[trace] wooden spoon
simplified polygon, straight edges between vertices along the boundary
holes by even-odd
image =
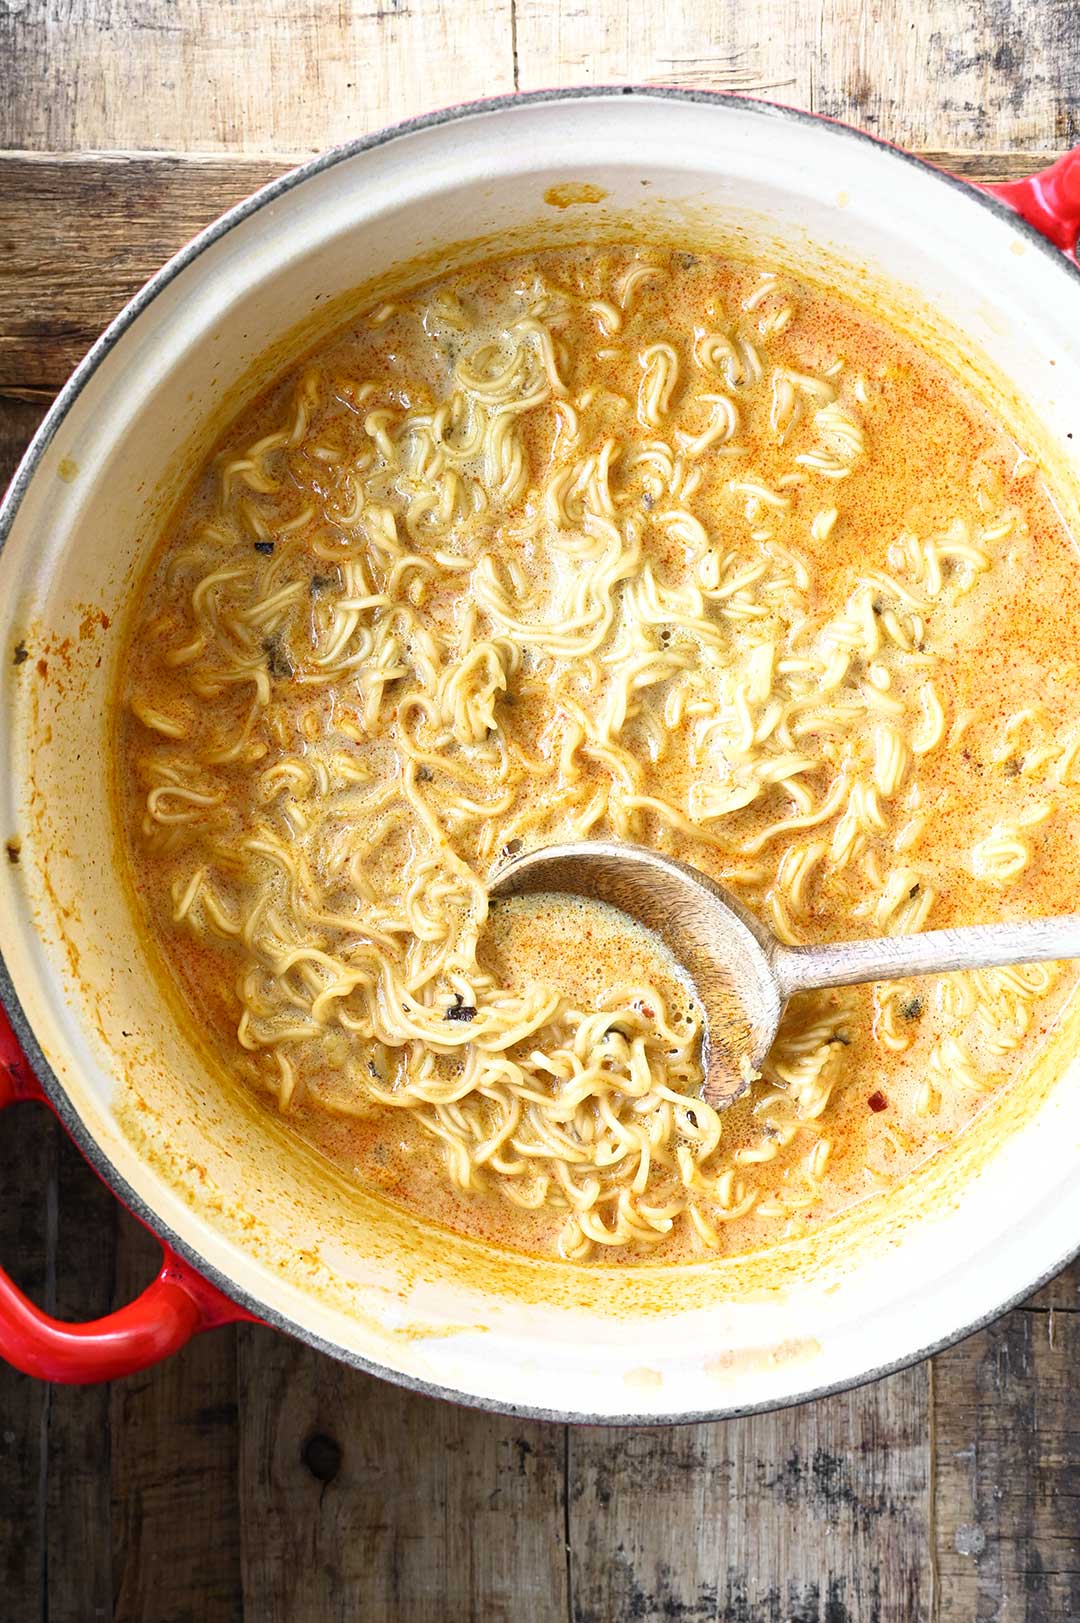
[[[539,848],[511,860],[494,874],[488,890],[493,899],[521,893],[568,893],[601,901],[624,912],[661,938],[691,980],[703,1011],[704,1099],[721,1109],[744,1094],[772,1044],[786,1000],[795,992],[1020,963],[1080,957],[1080,914],[1013,924],[982,925],[811,947],[786,947],[715,882],[688,865],[641,846],[620,842],[585,841]]]

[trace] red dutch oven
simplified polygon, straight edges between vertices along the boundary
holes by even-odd
[[[1080,1240],[1080,1183],[1072,1037],[1053,1050],[1051,1075],[988,1129],[984,1155],[961,1148],[903,1206],[855,1215],[813,1257],[731,1260],[684,1269],[594,1270],[544,1263],[429,1234],[360,1193],[314,1182],[310,1168],[211,1079],[151,973],[115,868],[108,781],[108,694],[125,604],[158,520],[195,457],[203,455],[216,401],[240,401],[266,380],[267,352],[302,326],[309,342],[318,307],[443,246],[498,236],[521,243],[628,230],[740,237],[842,282],[846,265],[892,289],[1021,398],[1065,472],[1080,399],[1080,150],[1026,180],[974,188],[844,126],[742,98],[643,89],[559,92],[480,104],[413,121],[333,152],[279,180],[216,222],[163,269],[117,318],[66,386],[27,453],[0,513],[0,720],[11,770],[0,801],[5,836],[21,840],[20,860],[0,877],[0,1106],[33,1099],[53,1109],[98,1171],[164,1245],[159,1275],[135,1302],[96,1322],[67,1325],[41,1311],[0,1271],[0,1356],[31,1376],[62,1382],[104,1381],[149,1367],[207,1328],[256,1317],[392,1380],[498,1409],[586,1420],[674,1420],[744,1412],[837,1388],[899,1366],[987,1320],[1062,1265]],[[544,192],[585,178],[604,199],[592,212],[549,209]],[[88,603],[106,631],[79,639]]]

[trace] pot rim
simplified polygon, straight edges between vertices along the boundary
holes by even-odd
[[[25,495],[43,457],[85,387],[126,332],[157,297],[193,262],[235,227],[293,189],[352,158],[406,136],[483,114],[512,112],[517,108],[558,102],[642,98],[725,107],[792,124],[830,124],[839,135],[877,149],[883,156],[910,165],[993,213],[1028,244],[1061,269],[1076,290],[1080,290],[1080,266],[994,195],[906,150],[838,119],[738,93],[632,83],[607,86],[574,86],[482,98],[428,113],[385,127],[331,149],[290,170],[229,209],[188,242],[147,281],[102,332],[58,394],[17,467],[0,507],[0,551],[8,539]],[[357,1369],[410,1390],[488,1412],[558,1423],[621,1426],[692,1424],[778,1410],[859,1387],[917,1364],[990,1324],[1051,1280],[1080,1254],[1080,1238],[1032,1282],[974,1320],[924,1346],[855,1376],[811,1387],[781,1399],[668,1414],[629,1412],[612,1415],[529,1406],[462,1391],[420,1379],[380,1364],[327,1339],[252,1295],[200,1254],[196,1247],[173,1231],[119,1173],[83,1121],[41,1049],[14,986],[0,946],[0,1003],[48,1102],[90,1166],[141,1223],[223,1293],[259,1321]]]

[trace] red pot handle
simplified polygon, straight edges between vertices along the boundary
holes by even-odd
[[[1067,153],[1048,168],[1024,179],[987,185],[984,189],[1004,202],[1077,263],[1077,247],[1080,236],[1080,146]]]
[[[205,1281],[168,1247],[163,1245],[163,1264],[155,1280],[135,1301],[104,1318],[81,1324],[64,1323],[40,1311],[0,1268],[0,1358],[29,1375],[54,1382],[86,1384],[110,1380],[144,1370],[181,1349],[195,1334],[237,1320],[249,1320],[253,1317]],[[21,1099],[45,1100],[4,1013],[0,1009],[0,1109]]]

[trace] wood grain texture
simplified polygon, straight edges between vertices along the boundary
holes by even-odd
[[[1038,1312],[1061,1311],[1080,1312],[1080,1261],[1075,1261],[1033,1296],[1027,1305],[1029,1310]]]
[[[101,1531],[112,1558],[114,1598],[109,1616],[119,1623],[235,1623],[243,1614],[240,1557],[240,1506],[237,1481],[239,1430],[235,1329],[225,1328],[198,1337],[180,1357],[104,1390],[111,1457],[112,1516]],[[149,1283],[160,1265],[160,1247],[126,1214],[120,1226],[114,1306],[130,1300]]]
[[[49,1397],[45,1516],[48,1617],[77,1623],[97,1623],[112,1616],[112,1594],[109,1393],[106,1387],[54,1387]],[[55,1243],[52,1271],[55,1280],[54,1313],[62,1319],[94,1318],[109,1312],[112,1304],[119,1213],[116,1201],[58,1127],[55,1153],[56,1219],[49,1232]]]
[[[108,1432],[108,1393],[103,1389],[48,1388],[0,1365],[0,1618],[64,1620],[90,1623],[112,1617]],[[5,1113],[0,1123],[0,1234],[4,1264],[32,1298],[58,1317],[92,1317],[108,1310],[112,1287],[115,1203],[43,1106],[22,1105]]]
[[[520,88],[570,83],[653,82],[749,92],[848,121],[908,147],[960,148],[998,146],[1006,129],[1010,144],[1050,149],[1080,140],[1080,56],[1076,54],[1077,14],[1072,0],[1023,5],[1017,0],[935,0],[877,0],[870,6],[843,0],[711,0],[688,7],[675,0],[611,0],[600,9],[571,0],[518,0],[515,12]]]
[[[610,1623],[616,1619],[678,1619],[682,1623],[913,1623],[930,1617],[932,1589],[929,1536],[928,1371],[925,1365],[859,1390],[786,1411],[724,1423],[644,1431],[571,1431],[569,1443],[569,1521],[574,1623]]]
[[[362,1616],[366,1623],[466,1623],[561,1623],[569,1616],[564,1535],[565,1428],[492,1416],[409,1393],[346,1368],[260,1327],[239,1330],[242,1449],[240,1462],[245,1616],[261,1623],[348,1623]]]
[[[11,1618],[47,1619],[47,1563],[48,1430],[51,1390],[0,1363],[0,1594]],[[53,1265],[56,1253],[51,1230],[56,1221],[56,1140],[60,1129],[39,1105],[21,1104],[0,1113],[0,1257],[18,1285],[45,1306],[54,1296]],[[7,412],[0,408],[0,454],[10,463],[11,430]]]
[[[101,330],[138,288],[181,246],[225,209],[289,167],[281,161],[230,161],[188,162],[174,158],[138,158],[111,155],[80,159],[0,156],[0,384],[56,390]],[[48,232],[41,231],[41,220],[49,220]]]
[[[81,157],[0,155],[0,388],[55,392],[117,311],[168,258],[223,211],[286,170],[286,162],[270,159],[201,159],[110,154]],[[934,149],[926,154],[931,161],[977,180],[1013,178],[1033,171],[1049,160],[1047,154],[1032,150],[999,153],[967,154]]]
[[[262,3],[258,0],[144,0],[137,6],[107,0],[4,0],[0,16],[0,147],[65,150],[97,148],[307,154],[434,107],[508,91],[515,87],[510,0],[473,0],[461,11],[438,0],[361,0],[355,4],[323,5],[314,0]]]
[[[44,415],[51,398],[51,391],[38,395],[31,391],[8,391],[0,387],[0,490],[5,490],[19,461]],[[26,1121],[28,1112],[21,1109],[16,1116],[20,1122]],[[4,1180],[0,1178],[0,1189],[4,1188]],[[7,1130],[9,1137],[13,1130],[10,1126]],[[7,1121],[12,1122],[16,1117],[9,1117]]]
[[[933,1361],[937,1564],[940,1577],[940,1604],[935,1623],[1065,1623],[1080,1616],[1080,1408],[1075,1378],[1080,1358],[1080,1313],[1060,1310],[1015,1312]]]
[[[1004,128],[1014,145],[1065,146],[1080,137],[1080,71],[1073,0],[1021,5],[1018,0],[927,0],[915,9],[895,0],[860,8],[848,0],[706,0],[689,7],[672,0],[607,0],[597,7],[572,0],[479,0],[462,13],[437,0],[376,0],[369,5],[328,7],[306,0],[271,7],[249,0],[225,7],[212,0],[151,0],[135,9],[105,0],[9,0],[0,12],[0,57],[9,94],[0,101],[0,147],[68,150],[100,147],[201,152],[311,152],[425,109],[514,88],[635,80],[750,91],[862,124],[904,144],[958,147],[997,145]]]

